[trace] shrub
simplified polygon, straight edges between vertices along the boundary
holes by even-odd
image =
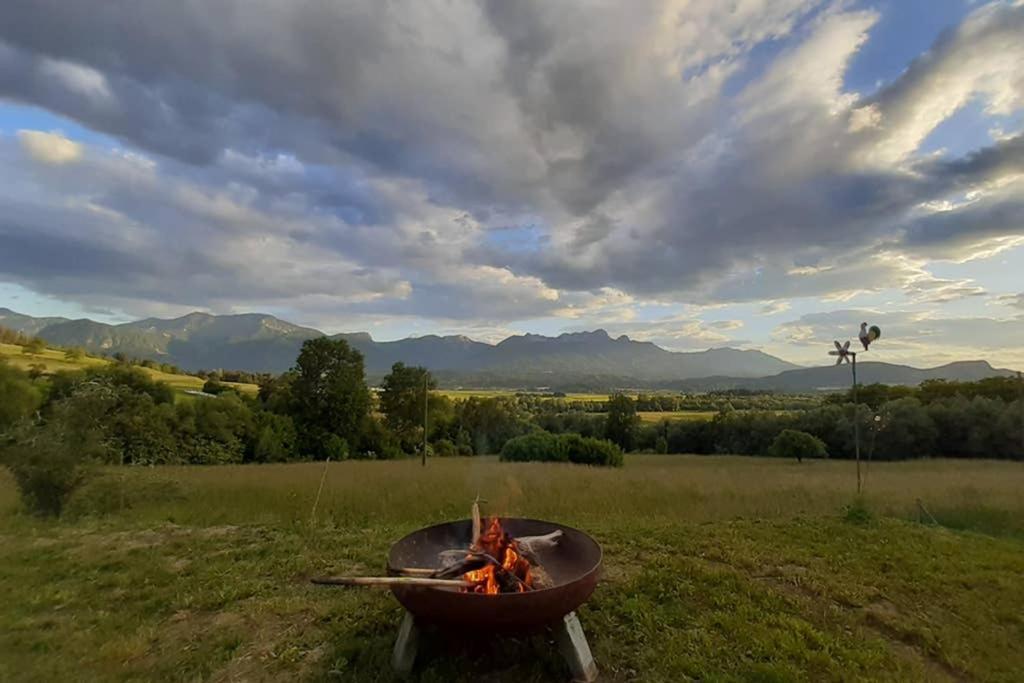
[[[509,440],[502,449],[500,459],[509,462],[570,462],[581,464],[608,466],[620,466],[624,463],[622,449],[610,441],[588,437],[582,437],[577,434],[554,435],[544,431],[538,431]]]
[[[543,462],[552,461],[563,462],[568,460],[568,455],[561,440],[557,436],[545,431],[537,431],[528,434],[510,439],[504,445],[500,454],[500,460],[510,462],[539,461]]]
[[[784,429],[773,441],[769,449],[768,454],[773,457],[795,457],[799,462],[804,458],[822,458],[827,457],[827,451],[823,441],[808,433],[791,429]]]
[[[40,392],[25,373],[0,361],[0,435],[13,426],[36,411],[41,402]]]
[[[666,454],[668,451],[668,444],[667,439],[663,436],[658,436],[655,442],[655,452],[659,454]]]
[[[15,430],[2,454],[2,461],[12,473],[25,507],[33,514],[59,516],[72,492],[83,482],[91,465],[108,459],[111,447],[98,418],[107,412],[116,400],[110,388],[96,385],[86,388],[77,395],[66,399],[53,406],[46,420],[35,424],[24,422]]]
[[[343,438],[336,434],[328,434],[323,442],[322,453],[324,457],[334,461],[346,460],[349,456],[349,447],[347,441]]]
[[[449,439],[441,439],[432,444],[432,450],[434,455],[441,457],[450,457],[456,455],[455,445]]]
[[[623,451],[618,445],[606,440],[584,437],[573,434],[567,434],[560,437],[561,448],[566,454],[570,462],[580,464],[618,467],[623,465]]]
[[[208,394],[217,395],[229,391],[233,391],[232,387],[228,386],[213,378],[209,378],[204,384],[202,388],[203,392]]]

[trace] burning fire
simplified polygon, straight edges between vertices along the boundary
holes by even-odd
[[[480,536],[476,544],[471,550],[469,557],[476,557],[482,554],[489,561],[483,568],[466,572],[462,578],[476,585],[464,589],[465,591],[491,595],[510,592],[525,592],[533,588],[530,563],[521,555],[515,541],[503,529],[498,518],[490,518],[486,530]]]

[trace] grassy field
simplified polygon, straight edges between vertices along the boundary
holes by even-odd
[[[466,516],[470,500],[479,493],[493,512],[552,519],[580,527],[595,536],[606,550],[602,583],[579,613],[605,681],[758,680],[1020,680],[1024,656],[1024,464],[1000,462],[934,461],[874,464],[867,474],[869,521],[842,511],[852,499],[853,465],[847,462],[795,462],[733,457],[631,456],[621,471],[548,464],[505,464],[489,458],[435,460],[423,469],[415,461],[331,463],[315,520],[310,515],[323,464],[138,469],[107,472],[77,495],[66,518],[53,523],[19,515],[12,482],[0,477],[0,595],[0,680],[312,680],[389,681],[388,658],[401,611],[386,591],[313,587],[306,580],[315,573],[380,573],[389,544],[418,526]],[[565,681],[567,671],[544,636],[495,640],[464,634],[456,640],[428,632],[416,674],[421,681]],[[941,524],[920,523],[918,499]]]
[[[43,365],[46,373],[70,370],[76,370],[111,363],[107,359],[84,356],[73,360],[65,357],[65,351],[48,348],[37,354],[26,354],[21,346],[0,343],[0,358],[14,366],[27,371],[31,365]],[[206,380],[190,375],[172,374],[149,368],[138,366],[155,380],[165,382],[177,391],[192,390],[201,390]],[[225,382],[225,384],[246,393],[254,395],[259,390],[255,384]]]

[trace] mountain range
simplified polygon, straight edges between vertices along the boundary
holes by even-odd
[[[605,390],[616,387],[669,388],[696,390],[742,388],[787,391],[804,391],[848,385],[848,370],[830,367],[804,368],[759,351],[718,348],[697,352],[671,352],[652,343],[611,336],[601,329],[551,337],[533,334],[511,336],[494,345],[459,336],[422,336],[393,341],[376,341],[367,333],[336,334],[364,354],[367,376],[372,382],[386,374],[395,361],[428,367],[444,385],[486,387],[548,387],[566,390]],[[152,359],[192,370],[217,368],[278,373],[291,368],[303,342],[324,333],[262,314],[214,315],[197,312],[173,319],[151,318],[115,325],[88,320],[29,316],[0,307],[0,325],[63,346],[77,346],[96,352]],[[926,370],[884,363],[859,363],[861,381],[911,385],[930,378],[970,380],[1011,373],[1007,370],[995,370],[986,361],[969,361]]]

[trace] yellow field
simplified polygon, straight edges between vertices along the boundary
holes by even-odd
[[[713,411],[639,411],[638,413],[643,423],[656,423],[663,420],[678,421],[702,421],[709,420],[717,414]]]
[[[434,392],[455,400],[461,400],[472,397],[483,398],[488,398],[506,396],[513,396],[518,393],[533,393],[542,394],[542,392],[525,392],[521,390],[505,389],[441,389]],[[568,393],[563,397],[557,397],[569,401],[607,401],[610,395],[606,393]],[[628,394],[634,398],[636,394]]]
[[[37,354],[33,353],[25,354],[21,346],[0,343],[0,357],[15,367],[26,370],[32,365],[43,365],[47,374],[63,371],[71,371],[110,363],[107,359],[84,356],[75,360],[66,359],[64,350],[47,348]],[[177,391],[192,390],[201,390],[205,380],[195,376],[165,373],[154,369],[137,366],[157,381],[165,382]],[[245,393],[253,395],[258,391],[258,386],[251,384],[225,382],[225,384]]]

